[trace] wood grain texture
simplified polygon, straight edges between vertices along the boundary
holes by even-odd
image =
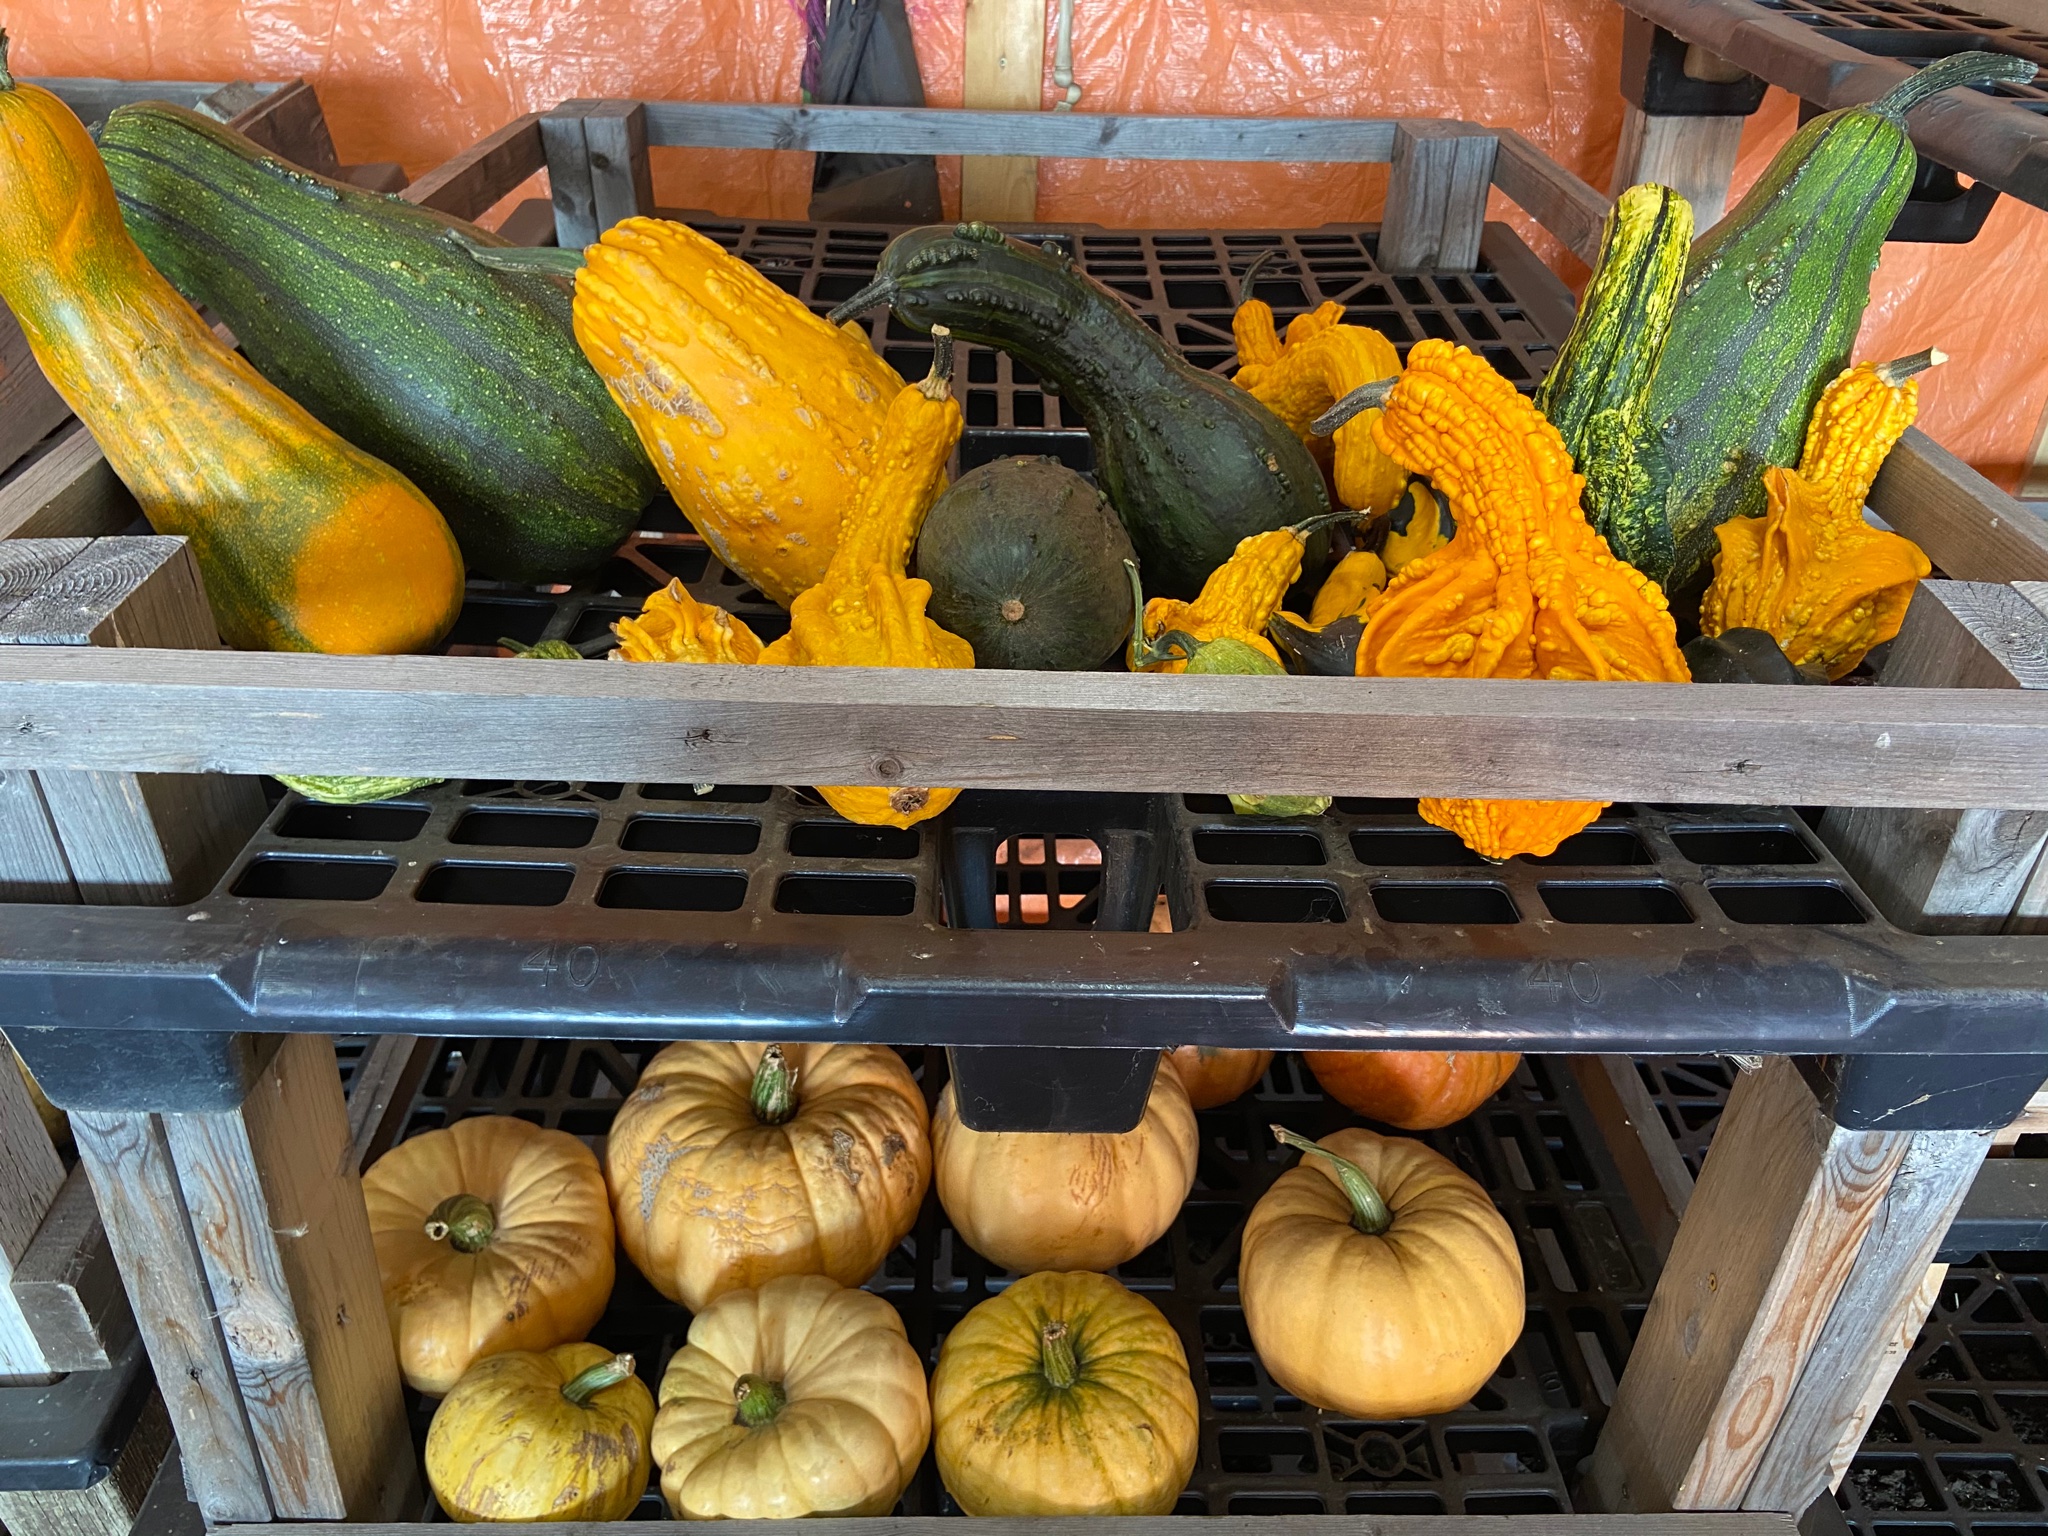
[[[1447,122],[1400,122],[1394,134],[1389,185],[1378,247],[1378,260],[1384,271],[1472,271],[1477,261],[1498,144],[1498,135],[1465,123]]]
[[[1284,793],[1600,798],[1678,802],[2048,807],[2048,693],[2028,690],[1705,688],[1682,685],[1479,680],[1265,678],[745,667],[523,667],[500,658],[358,657],[0,646],[0,768],[339,773],[751,783],[878,783],[1217,793],[1250,775]],[[1189,730],[1202,732],[1203,753],[1185,752]]]
[[[16,540],[0,543],[0,625],[4,625],[16,610],[33,601],[75,560],[83,556],[90,547],[91,540],[79,538],[44,540]]]
[[[1825,1474],[1825,1487],[1831,1493],[1838,1489],[1869,1428],[1935,1305],[1950,1266],[1945,1263],[1931,1263],[1923,1273],[1919,1283],[1898,1303],[1895,1333],[1873,1363],[1867,1385],[1854,1413],[1843,1416],[1842,1437],[1832,1450]]]
[[[2048,520],[1991,483],[1917,428],[1910,428],[1886,459],[1869,496],[1869,507],[1896,531],[1919,545],[1938,570],[1957,580],[1999,582],[2048,579]]]
[[[2048,848],[2048,815],[2036,809],[1979,808],[1966,810],[1836,807],[1822,820],[1821,835],[1888,918],[1914,931],[1952,933],[2004,931],[2023,900]],[[2048,617],[2011,586],[1949,581],[1920,584],[1881,677],[1883,688],[2048,689]]]
[[[1256,118],[980,111],[811,105],[799,107],[730,103],[650,102],[646,104],[650,145],[926,155],[991,154],[1047,158],[1384,163],[1391,158],[1395,119]]]
[[[2024,474],[2018,495],[2023,499],[2038,500],[2048,499],[2048,402],[2044,405],[2031,448],[2026,461]]]
[[[400,1139],[414,1096],[435,1055],[435,1044],[412,1036],[386,1035],[376,1036],[357,1063],[346,1100],[351,1165],[365,1169]]]
[[[123,532],[141,516],[140,507],[105,459],[91,433],[80,423],[75,423],[14,469],[0,486],[0,539],[78,537],[90,538]]]
[[[71,1121],[109,1239],[184,1456],[185,1472],[195,1500],[211,1523],[256,1522],[271,1519],[270,1503],[159,1116],[77,1112]]]
[[[1604,1055],[1569,1057],[1573,1073],[1634,1206],[1662,1260],[1668,1257],[1693,1190],[1694,1180],[1631,1057]]]
[[[1741,1502],[1747,1508],[1802,1510],[1833,1487],[1846,1465],[1841,1448],[1858,1446],[1898,1366],[1900,1334],[1917,1332],[1932,1299],[1921,1300],[1929,1266],[1986,1155],[1990,1133],[1915,1131],[1816,1343],[1806,1359],[1767,1449]]]
[[[338,158],[314,87],[301,77],[287,84],[233,121],[237,130],[268,151],[320,175],[333,176],[339,172]]]
[[[1046,0],[967,0],[964,21],[963,107],[972,110],[1038,114],[1042,105]],[[961,165],[961,217],[998,222],[1031,222],[1037,217],[1037,159],[1032,156],[963,155]]]
[[[1492,176],[1493,184],[1589,266],[1597,259],[1609,200],[1526,138],[1512,131],[1501,131]]]
[[[1495,1516],[1284,1515],[1262,1516],[1227,1515],[1202,1517],[1200,1531],[1218,1536],[1797,1536],[1797,1523],[1790,1515],[1740,1512],[1627,1515],[1550,1514]],[[1099,1517],[986,1518],[975,1520],[974,1531],[998,1536],[1185,1536],[1186,1517],[1120,1517],[1110,1526]],[[871,1519],[829,1518],[805,1522],[805,1536],[871,1536],[880,1529],[892,1536],[948,1536],[944,1517],[890,1518],[883,1524]],[[503,1536],[614,1536],[616,1525],[594,1522],[507,1523],[492,1528]],[[419,1536],[416,1524],[350,1524],[322,1527],[327,1536]],[[775,1521],[736,1521],[719,1536],[776,1536],[786,1528]],[[257,1526],[235,1536],[305,1536],[301,1527]],[[685,1522],[635,1522],[644,1531],[693,1529]]]
[[[524,115],[441,166],[417,178],[399,195],[409,202],[468,220],[476,219],[543,168],[546,164],[540,129],[541,113]]]
[[[608,101],[597,103],[583,120],[583,133],[590,174],[595,226],[599,233],[624,219],[653,214],[655,209],[647,144],[644,106],[635,101]]]
[[[103,538],[77,550],[77,540],[12,540],[0,546],[0,591],[22,579],[5,574],[7,568],[41,564],[50,573],[0,616],[0,645],[128,646],[151,645],[194,650],[219,649],[195,557],[184,537]]]
[[[64,1182],[64,1168],[9,1046],[0,1041],[0,1378],[39,1378],[57,1370],[13,1294],[12,1285],[18,1261],[24,1257]]]
[[[0,1517],[11,1536],[129,1536],[173,1440],[169,1418],[161,1395],[153,1390],[108,1474],[89,1489],[52,1492],[0,1492]],[[153,1532],[137,1532],[137,1536],[156,1536]]]
[[[541,118],[539,124],[555,218],[557,245],[576,250],[595,242],[600,231],[596,221],[595,193],[583,116],[601,104],[595,100],[566,101]]]
[[[76,902],[77,888],[43,796],[37,773],[19,769],[0,773],[0,902]]]
[[[126,1300],[83,1165],[72,1167],[14,1270],[13,1295],[51,1370],[60,1371],[107,1369],[112,1363],[105,1347],[106,1325],[127,1310]]]
[[[1720,220],[1726,209],[1729,188],[1746,117],[1652,117],[1632,103],[1625,103],[1622,131],[1611,188],[1613,195],[1641,183],[1658,183],[1674,189],[1691,204],[1696,229],[1704,231]]]
[[[1597,1507],[1610,1510],[1725,1509],[1739,1507],[1910,1143],[1909,1133],[1848,1132],[1831,1125],[1789,1059],[1772,1057],[1735,1087],[1621,1382],[1588,1478]]]
[[[0,305],[0,471],[6,470],[71,415],[69,406],[57,394],[33,358],[28,343],[12,313]]]

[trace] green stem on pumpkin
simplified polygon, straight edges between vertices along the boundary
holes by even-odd
[[[797,1071],[789,1065],[780,1045],[769,1045],[755,1071],[751,1092],[751,1106],[756,1119],[763,1124],[778,1125],[786,1122],[796,1114]]]
[[[435,1208],[424,1225],[424,1232],[434,1241],[446,1240],[459,1252],[471,1254],[479,1252],[489,1245],[495,1234],[495,1218],[490,1204],[467,1192],[445,1198]]]
[[[1353,1227],[1367,1235],[1381,1235],[1392,1225],[1392,1213],[1371,1180],[1357,1164],[1276,1123],[1268,1128],[1280,1144],[1327,1159],[1335,1167],[1338,1181],[1353,1208]]]
[[[738,1377],[735,1383],[735,1423],[750,1428],[759,1428],[773,1423],[786,1405],[787,1395],[783,1385],[764,1376],[751,1373]]]
[[[594,1364],[578,1374],[562,1387],[562,1394],[569,1402],[582,1406],[597,1393],[624,1381],[634,1375],[635,1361],[631,1354],[616,1354],[608,1359]]]
[[[15,90],[16,83],[9,66],[8,59],[10,41],[4,28],[0,28],[0,92]]]
[[[1071,1338],[1071,1331],[1066,1321],[1057,1319],[1047,1322],[1041,1331],[1041,1370],[1052,1387],[1064,1390],[1072,1387],[1078,1378],[1078,1366]]]

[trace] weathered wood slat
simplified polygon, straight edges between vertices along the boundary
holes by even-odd
[[[25,1255],[64,1183],[64,1169],[8,1045],[0,1039],[0,1377],[36,1378],[56,1370],[11,1290],[17,1264]]]
[[[645,111],[639,102],[615,101],[598,103],[583,120],[583,133],[588,159],[595,227],[600,232],[625,219],[654,213],[655,209],[646,140]]]
[[[106,461],[94,437],[80,422],[75,424],[14,471],[0,487],[0,540],[103,536],[121,533],[141,515],[137,502]]]
[[[126,1302],[84,1167],[74,1165],[16,1267],[13,1282],[14,1296],[52,1371],[105,1369],[112,1363],[105,1347],[104,1325],[108,1319],[126,1312]]]
[[[1632,103],[1625,105],[1621,140],[1610,190],[1616,195],[1634,184],[1652,182],[1668,186],[1686,198],[1692,208],[1697,231],[1704,232],[1722,217],[1746,119],[1740,116],[1706,117],[1651,116]]]
[[[1920,546],[1937,568],[1955,580],[2005,582],[2048,580],[2048,520],[2001,490],[1915,427],[1911,428],[1888,456],[1873,486],[1868,504],[1888,525]]]
[[[963,105],[970,110],[1035,113],[1042,107],[1046,0],[968,0],[964,21]],[[1036,219],[1038,167],[1036,157],[964,155],[961,164],[961,217],[996,222],[1029,222]]]
[[[1060,158],[1315,162],[1385,162],[1391,159],[1395,119],[1138,116],[1086,113],[981,112],[949,109],[680,102],[647,102],[649,145],[931,155],[982,154]]]
[[[314,87],[302,78],[290,82],[232,121],[231,125],[260,146],[285,159],[321,175],[334,176],[339,172],[338,158]]]
[[[413,1098],[435,1055],[434,1044],[414,1036],[382,1035],[374,1039],[357,1064],[348,1092],[347,1111],[351,1166],[365,1169],[400,1138]]]
[[[1668,1257],[1694,1186],[1693,1177],[1639,1074],[1633,1058],[1616,1055],[1570,1057],[1571,1065],[1582,1095],[1601,1130],[1610,1156],[1616,1163],[1633,1204],[1661,1258]]]
[[[462,154],[411,182],[400,195],[408,201],[465,219],[477,218],[540,170],[546,164],[539,125],[542,114],[530,113],[517,119]]]
[[[1389,271],[1471,271],[1477,262],[1498,141],[1493,133],[1458,122],[1402,122],[1396,126],[1388,191],[1378,250],[1380,266]]]
[[[35,362],[26,338],[12,313],[0,305],[0,471],[4,471],[61,424],[71,412],[68,406],[57,393]]]
[[[1581,259],[1590,264],[1597,258],[1609,200],[1519,133],[1501,131],[1492,174],[1493,184]]]
[[[594,100],[566,101],[540,119],[538,126],[545,155],[559,247],[580,249],[594,242],[601,232],[597,220],[593,173],[584,125],[584,115],[604,104]]]
[[[494,658],[340,657],[0,646],[0,766],[151,771],[299,772],[787,783],[875,783],[1215,792],[1254,778],[1279,792],[1645,799],[1649,801],[2048,808],[2048,693],[1995,690],[1790,688],[1459,680],[1270,678],[604,665],[537,669]]]

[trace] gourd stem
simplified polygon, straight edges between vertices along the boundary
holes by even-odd
[[[751,1105],[756,1119],[763,1124],[777,1125],[785,1123],[794,1116],[797,1106],[796,1093],[797,1071],[789,1065],[780,1045],[769,1045],[755,1071],[751,1092]]]
[[[1072,1387],[1078,1378],[1078,1367],[1068,1322],[1056,1319],[1046,1323],[1041,1331],[1041,1369],[1048,1382],[1055,1388],[1064,1390]]]
[[[1289,531],[1303,539],[1325,528],[1348,522],[1356,522],[1361,514],[1354,509],[1341,509],[1336,511],[1319,515],[1292,526]]]
[[[497,643],[512,652],[516,659],[539,659],[578,660],[587,659],[581,651],[561,640],[546,640],[530,646],[510,637],[500,637]],[[611,642],[608,637],[604,643],[608,646]]]
[[[1359,386],[1334,404],[1332,408],[1311,423],[1311,433],[1317,437],[1329,436],[1365,411],[1384,408],[1398,379],[1398,375]]]
[[[1877,365],[1874,372],[1885,385],[1895,388],[1913,376],[1946,362],[1948,354],[1931,347],[1915,354]]]
[[[2025,84],[2034,78],[2037,68],[2031,61],[1979,50],[1953,55],[1924,67],[1870,105],[1868,109],[1902,124],[1907,114],[1938,93],[1957,86],[1994,83]]]
[[[491,1206],[479,1197],[465,1192],[446,1198],[437,1205],[424,1225],[424,1232],[434,1241],[448,1241],[458,1252],[474,1254],[489,1246],[495,1234],[495,1218]]]
[[[1134,562],[1127,559],[1123,561],[1131,589],[1134,609],[1134,618],[1127,650],[1127,666],[1131,672],[1142,672],[1146,667],[1167,661],[1192,659],[1198,643],[1182,631],[1169,631],[1149,640],[1144,633],[1145,599],[1140,575]]]
[[[934,346],[932,365],[927,377],[918,386],[926,397],[935,401],[942,401],[950,395],[954,360],[953,336],[950,328],[935,323],[930,332]]]
[[[839,326],[886,303],[893,305],[897,289],[896,281],[890,277],[881,277],[832,309],[827,317],[830,324]]]
[[[0,28],[0,91],[11,91],[15,89],[16,83],[10,69],[8,59],[10,41],[5,28]]]
[[[1268,249],[1256,255],[1238,279],[1239,306],[1253,299],[1256,279],[1267,265],[1281,253],[1276,249]]]
[[[636,1361],[631,1354],[616,1354],[607,1360],[596,1363],[581,1372],[563,1386],[562,1395],[570,1402],[581,1406],[597,1393],[624,1381],[633,1375]]]
[[[1278,1141],[1303,1153],[1323,1157],[1335,1166],[1339,1183],[1353,1207],[1353,1227],[1367,1235],[1381,1235],[1392,1225],[1392,1213],[1371,1180],[1357,1164],[1276,1123],[1268,1128]]]
[[[479,265],[497,271],[572,276],[586,264],[583,250],[543,247],[494,246],[476,241],[460,231],[450,231],[449,237]]]
[[[757,1428],[772,1424],[786,1405],[787,1395],[782,1384],[761,1375],[750,1373],[738,1378],[735,1383],[735,1423],[750,1428]]]

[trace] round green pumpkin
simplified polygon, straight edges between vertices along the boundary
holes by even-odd
[[[917,544],[918,574],[933,587],[928,616],[972,645],[978,668],[1085,671],[1099,666],[1123,645],[1132,617],[1124,562],[1135,559],[1131,541],[1106,499],[1078,474],[1050,457],[999,459],[966,473],[938,500],[926,520]]]

